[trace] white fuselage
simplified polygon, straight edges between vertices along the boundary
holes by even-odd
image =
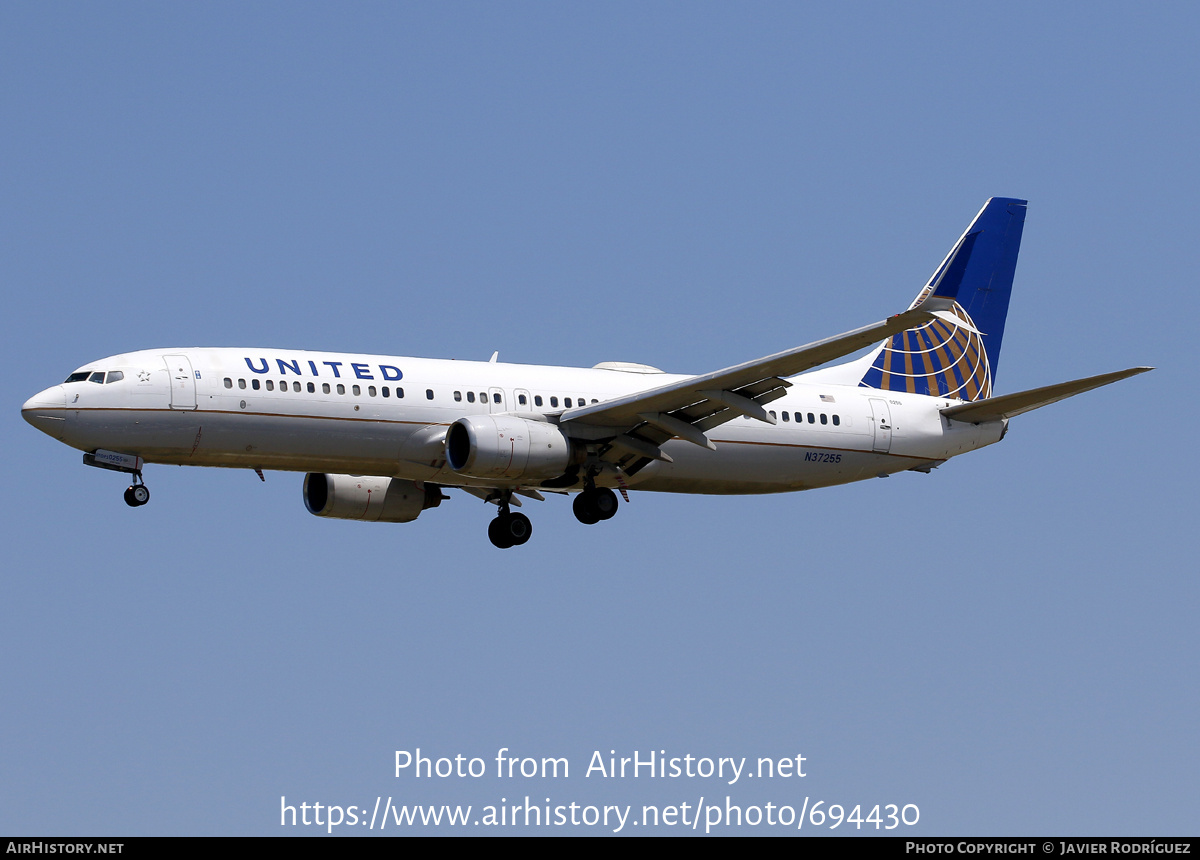
[[[118,382],[76,381],[48,388],[25,403],[25,417],[45,432],[82,451],[110,450],[139,456],[151,463],[388,476],[452,486],[526,486],[530,483],[473,480],[449,469],[442,451],[445,429],[460,417],[500,412],[554,423],[564,410],[661,386],[687,377],[643,370],[591,369],[268,349],[184,348],[133,352],[90,363],[78,371],[121,372]],[[915,468],[926,469],[951,457],[999,441],[1005,429],[1002,420],[976,425],[944,419],[938,410],[959,401],[817,381],[795,376],[785,396],[769,404],[775,425],[740,416],[709,431],[715,451],[676,438],[663,446],[673,462],[655,461],[628,478],[626,487],[657,491],[726,494],[783,492],[834,485]],[[597,484],[616,487],[623,480],[611,473],[597,477]]]

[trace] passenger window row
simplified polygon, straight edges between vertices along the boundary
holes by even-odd
[[[551,408],[559,408],[559,398],[556,396],[549,396],[549,404]],[[581,407],[588,404],[586,398],[578,396],[575,400],[575,405]],[[563,397],[563,408],[572,408],[572,397]],[[544,405],[543,397],[540,395],[534,395],[534,404],[539,407]],[[598,402],[594,397],[590,402],[594,404]]]
[[[223,381],[225,389],[232,389],[236,383],[237,389],[246,389],[276,391],[275,380],[246,379],[225,377]],[[487,392],[466,391],[465,402],[486,404],[490,400]],[[379,390],[374,385],[366,387],[367,396],[388,398],[392,396],[393,389],[383,385]],[[331,387],[331,383],[321,383],[321,393],[345,395],[348,387],[339,382]],[[316,383],[308,382],[305,388],[300,381],[291,381],[291,391],[316,393]],[[584,406],[588,401],[583,397],[563,397],[563,406],[570,409],[573,404]],[[503,404],[503,395],[499,392],[492,392],[491,401],[496,404]],[[350,386],[350,393],[355,396],[362,396],[362,387],[355,384]],[[278,383],[278,391],[285,392],[289,390],[289,382],[281,379]],[[516,396],[521,406],[528,406],[528,395],[521,393]],[[559,408],[559,396],[549,396],[550,408]],[[455,389],[453,399],[457,402],[464,401],[464,392]],[[545,405],[542,395],[537,395],[532,398],[537,407]],[[394,390],[396,398],[404,398],[404,389],[398,386]],[[121,378],[121,372],[109,372],[110,382]],[[435,400],[434,389],[426,389],[426,399]],[[87,378],[87,373],[71,375]],[[591,403],[598,403],[597,399],[592,398]],[[102,379],[93,381],[103,381],[103,374],[98,374]],[[67,381],[78,381],[72,378]]]
[[[372,385],[366,387],[367,396],[389,398],[393,395],[393,390],[388,386],[377,387]],[[250,379],[249,386],[252,390],[261,390],[264,386],[266,391],[276,391],[275,382],[271,380]],[[321,383],[321,393],[330,394],[335,392],[339,395],[347,395],[347,386],[339,382],[333,386],[329,383]],[[298,393],[306,390],[311,394],[316,393],[316,383],[308,382],[305,389],[299,381],[292,381],[291,390]],[[349,392],[354,396],[362,396],[362,387],[356,384],[350,386]],[[278,391],[283,392],[290,390],[287,380],[281,380],[278,384]],[[248,387],[246,379],[239,377],[236,381],[238,389],[244,389]],[[223,381],[225,388],[230,389],[234,388],[234,380],[226,376]],[[404,397],[404,389],[397,386],[394,390],[395,397],[399,399]]]
[[[795,423],[804,423],[806,413],[798,412],[791,413],[784,411],[778,417],[775,411],[769,411],[768,414],[773,418],[780,418],[783,422],[787,423],[793,420],[792,415]],[[811,412],[807,414],[807,423],[812,424],[818,423],[818,419],[821,425],[826,425],[830,423],[830,416],[822,412],[818,416]],[[839,414],[832,414],[832,425],[839,426],[841,422]],[[748,418],[751,416],[743,416]]]
[[[840,426],[841,420],[838,414],[791,412],[784,411],[778,414],[772,410],[769,415],[786,423],[790,422],[815,424]],[[72,374],[66,382],[81,381],[85,380],[102,383],[106,381],[104,372],[84,372]],[[544,407],[548,398],[550,408],[559,408],[560,399],[556,394],[544,399],[542,395],[533,395],[534,406]],[[347,394],[347,387],[343,384],[321,383],[322,394]],[[392,389],[386,385],[379,388],[366,386],[367,396],[388,398],[392,397]],[[484,404],[488,402],[488,392],[466,391],[465,402]],[[275,391],[277,386],[273,380],[250,379],[249,388],[259,390],[264,386],[267,391]],[[571,408],[575,405],[582,407],[588,403],[585,397],[562,397],[562,408]],[[116,382],[123,378],[122,371],[112,371],[107,374],[107,382]],[[362,396],[362,387],[353,383],[348,391],[354,396]],[[291,381],[291,391],[301,392],[305,389],[300,381]],[[503,404],[501,392],[492,392],[491,397],[493,404]],[[464,401],[464,392],[455,389],[452,396],[456,402]],[[285,392],[289,390],[289,383],[282,379],[278,384],[278,391]],[[246,379],[240,377],[236,382],[238,389],[246,389],[248,385]],[[234,380],[227,376],[223,381],[225,389],[234,388]],[[527,406],[528,397],[523,393],[517,395],[520,406]],[[316,394],[316,383],[308,382],[306,386],[307,393]],[[395,398],[404,398],[404,388],[395,387]],[[434,400],[434,390],[426,389],[426,399]],[[595,405],[598,401],[594,398],[590,402]]]
[[[586,405],[587,401],[585,397],[563,397],[563,408],[571,408],[574,403],[580,406]],[[541,395],[534,395],[533,400],[535,406],[541,407],[545,406],[545,398]],[[528,396],[523,393],[518,393],[517,398],[519,405],[528,406]],[[551,408],[559,408],[559,396],[550,396],[548,400]],[[475,392],[468,391],[465,395],[466,402],[471,403],[477,402]],[[501,394],[497,392],[492,392],[492,402],[499,405],[503,402]],[[481,391],[478,395],[478,403],[488,403],[488,394]],[[454,400],[460,403],[463,399],[463,393],[459,391],[454,391]],[[591,403],[595,404],[599,401],[592,398]]]
[[[815,424],[840,426],[841,421],[838,413],[830,416],[825,413],[782,412],[778,414],[772,410],[769,415],[786,423],[790,422]],[[67,382],[81,381],[85,380],[102,383],[106,381],[104,372],[83,372],[70,375]],[[267,391],[276,391],[276,384],[272,379],[262,380],[256,378],[249,380],[249,388],[260,391],[264,386]],[[387,386],[377,387],[373,385],[366,387],[367,396],[390,398],[393,390]],[[321,383],[322,394],[347,394],[347,387],[343,384]],[[487,404],[488,392],[466,391],[465,402]],[[291,381],[291,391],[316,393],[316,383],[308,382],[304,388],[300,381]],[[562,397],[562,408],[587,405],[587,400],[583,397]],[[116,382],[123,378],[122,371],[112,371],[107,373],[107,382]],[[362,387],[353,383],[348,391],[354,396],[362,396]],[[546,399],[541,395],[533,395],[534,406],[544,407]],[[559,408],[560,398],[556,395],[548,397],[550,408]],[[494,404],[503,404],[501,392],[493,392],[491,398]],[[452,396],[456,402],[464,401],[464,392],[455,389]],[[289,381],[281,380],[278,384],[278,391],[285,392],[289,390]],[[233,389],[235,380],[227,376],[223,381],[225,389]],[[247,379],[240,378],[235,381],[238,389],[248,388]],[[396,399],[404,398],[404,388],[396,387],[394,391]],[[518,395],[519,404],[526,407],[528,398],[524,393]],[[426,389],[426,399],[434,400],[434,390]],[[598,399],[593,398],[590,403],[596,404]]]
[[[488,394],[485,392],[478,392],[478,399],[474,391],[468,391],[465,396],[468,403],[476,403],[474,402],[484,403],[488,403]],[[462,391],[457,390],[453,392],[453,399],[457,402],[463,401],[464,397]],[[501,393],[497,392],[493,392],[492,397],[494,403],[499,404],[503,402]],[[430,395],[432,390],[427,390],[428,399],[433,399]]]

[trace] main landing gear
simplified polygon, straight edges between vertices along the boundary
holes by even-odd
[[[572,504],[574,516],[582,523],[589,525],[612,518],[616,513],[618,508],[617,495],[609,488],[596,488],[593,484],[576,496]]]
[[[502,491],[497,490],[487,496],[487,501],[497,504],[500,510],[488,527],[488,537],[494,546],[504,549],[522,545],[528,541],[532,532],[532,524],[526,515],[511,510],[512,490]],[[589,525],[612,518],[617,512],[619,504],[616,494],[609,488],[595,486],[594,477],[589,475],[585,480],[585,489],[573,499],[573,512],[580,522]]]
[[[135,473],[135,482],[126,489],[124,493],[124,499],[127,505],[131,507],[139,507],[147,504],[150,498],[150,492],[146,486],[142,481],[140,473]]]
[[[511,512],[510,507],[511,491],[502,496],[498,503],[499,507],[499,513],[490,523],[488,529],[488,536],[493,545],[498,548],[505,549],[525,544],[532,534],[532,524],[528,517],[519,512]]]

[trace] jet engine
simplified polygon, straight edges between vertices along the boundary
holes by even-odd
[[[438,506],[443,498],[439,487],[428,483],[420,487],[412,481],[387,477],[342,475],[311,473],[306,475],[303,487],[304,502],[309,512],[316,516],[377,522],[412,522],[423,510]]]
[[[446,461],[450,468],[464,475],[484,479],[546,479],[560,476],[572,462],[573,446],[568,437],[555,425],[511,416],[474,415],[459,419],[450,426],[445,439]]]

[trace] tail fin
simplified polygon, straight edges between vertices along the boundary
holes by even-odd
[[[913,302],[913,307],[931,296],[953,301],[953,310],[918,328],[899,333],[880,347],[859,385],[864,387],[950,397],[973,402],[990,396],[998,362],[1026,209],[1027,201],[1007,198],[990,198]]]

